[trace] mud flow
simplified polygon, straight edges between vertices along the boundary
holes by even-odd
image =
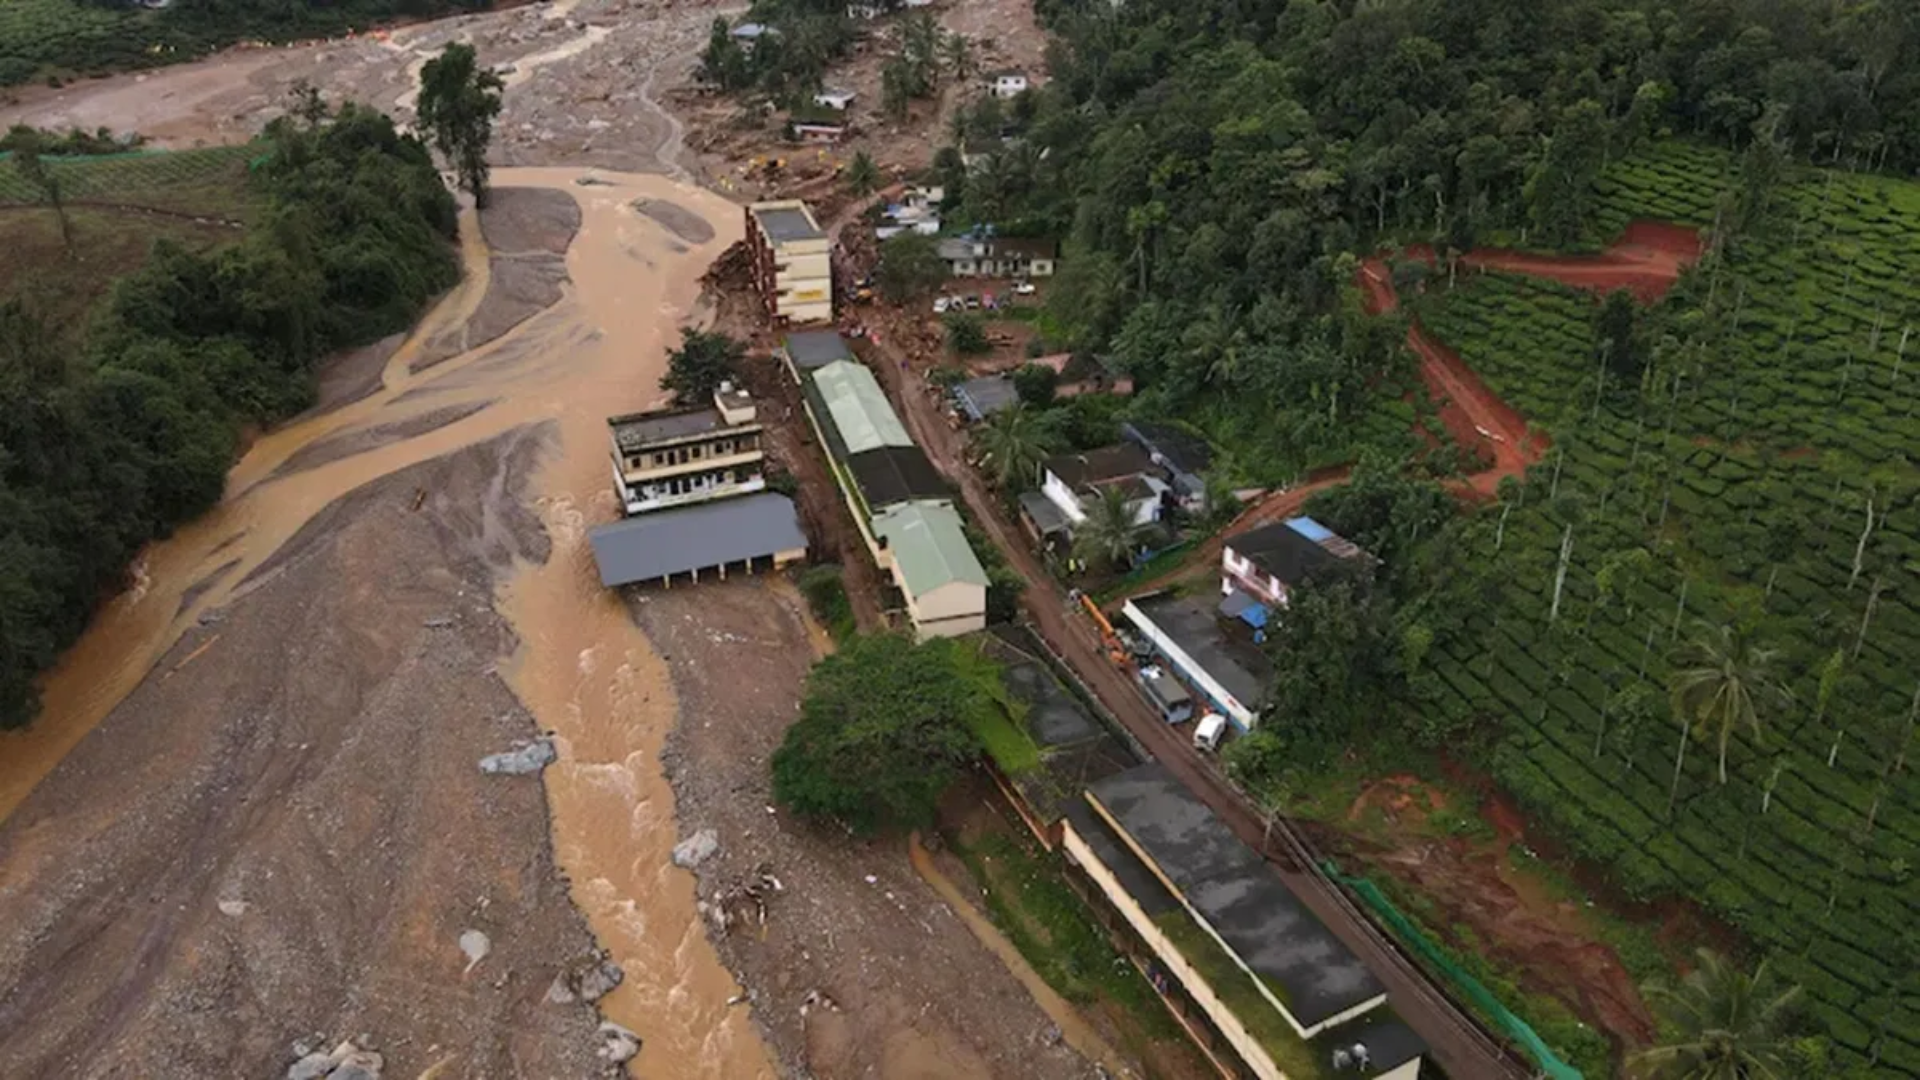
[[[738,988],[716,959],[694,912],[692,881],[672,869],[673,801],[657,760],[676,707],[666,672],[613,593],[600,587],[584,537],[589,526],[618,516],[608,479],[605,416],[660,404],[665,351],[696,300],[700,273],[741,231],[738,211],[720,197],[666,178],[565,169],[497,169],[487,237],[470,209],[461,221],[463,280],[385,360],[375,390],[262,437],[233,471],[223,504],[140,556],[135,587],[105,607],[45,683],[43,716],[29,730],[0,738],[0,814],[11,814],[76,744],[154,671],[174,646],[281,571],[288,543],[338,500],[394,474],[519,430],[545,433],[525,482],[550,547],[544,562],[524,556],[491,497],[475,509],[479,547],[495,564],[493,605],[518,644],[498,669],[539,728],[553,732],[560,758],[545,774],[556,858],[597,940],[625,970],[625,981],[600,1003],[606,1017],[644,1035],[646,1075],[752,1077],[772,1074],[744,1010],[728,1006]],[[550,306],[502,295],[502,267],[545,249],[566,271]],[[512,301],[528,313],[514,325],[469,334],[469,321]],[[0,891],[30,875],[34,843],[21,839]],[[469,346],[435,363],[421,363],[435,341]]]

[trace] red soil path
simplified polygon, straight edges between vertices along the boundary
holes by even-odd
[[[1477,249],[1462,257],[1467,267],[1542,277],[1577,288],[1603,292],[1626,288],[1646,304],[1660,299],[1703,251],[1703,241],[1695,229],[1643,220],[1630,224],[1618,241],[1596,256],[1553,256],[1499,249]],[[1435,339],[1415,320],[1409,328],[1407,343],[1421,360],[1421,375],[1432,396],[1440,403],[1440,419],[1461,445],[1486,444],[1492,455],[1494,466],[1467,479],[1465,487],[1477,494],[1491,497],[1504,477],[1522,475],[1527,466],[1540,460],[1550,443],[1544,432],[1530,431],[1525,418],[1488,388],[1452,349]],[[1383,256],[1375,256],[1362,262],[1357,281],[1365,291],[1368,310],[1377,314],[1397,310],[1400,303]],[[1432,249],[1420,246],[1408,250],[1411,257],[1434,261]]]

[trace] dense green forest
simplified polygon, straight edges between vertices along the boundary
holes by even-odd
[[[176,0],[161,9],[147,9],[125,0],[8,0],[0,5],[0,88],[44,77],[50,80],[104,74],[190,60],[237,42],[260,40],[279,42],[334,35],[397,19],[422,17],[488,7],[486,0],[339,0],[327,3],[285,0]]]
[[[1737,929],[1807,993],[1809,1019],[1830,1039],[1810,1075],[1920,1075],[1920,948],[1911,896],[1920,853],[1920,790],[1906,764],[1920,703],[1915,392],[1908,344],[1920,304],[1905,275],[1920,241],[1920,189],[1896,177],[1920,168],[1920,7],[1869,0],[1372,0],[1040,2],[1054,41],[1047,86],[1012,102],[979,102],[957,119],[952,141],[998,148],[970,167],[953,148],[938,157],[954,220],[1066,240],[1044,325],[1049,334],[1112,355],[1141,385],[1136,412],[1189,419],[1212,437],[1238,479],[1283,481],[1330,462],[1360,462],[1353,483],[1313,502],[1312,511],[1383,557],[1376,579],[1328,581],[1275,633],[1276,699],[1296,707],[1235,754],[1247,782],[1286,788],[1290,769],[1333,755],[1426,744],[1492,774],[1578,855],[1595,860],[1630,897],[1688,896]],[[1523,280],[1395,267],[1416,314],[1553,439],[1554,451],[1493,504],[1454,508],[1443,487],[1463,455],[1422,452],[1406,431],[1432,404],[1408,389],[1397,325],[1363,316],[1353,284],[1360,256],[1418,242],[1450,257],[1487,243],[1572,251],[1597,249],[1639,216],[1701,226],[1712,239],[1707,257],[1656,310]],[[1703,704],[1704,671],[1738,682],[1752,713]]]
[[[33,680],[83,629],[95,603],[118,587],[136,550],[218,501],[242,424],[272,421],[300,409],[312,395],[312,365],[325,354],[406,328],[431,297],[456,281],[455,208],[425,148],[375,111],[347,104],[332,116],[275,121],[257,147],[248,179],[262,208],[242,239],[203,253],[162,240],[139,269],[116,283],[80,341],[51,324],[30,302],[10,298],[0,309],[0,727],[23,724],[35,711]]]

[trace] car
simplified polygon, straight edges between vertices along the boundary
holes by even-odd
[[[981,306],[980,298],[976,295],[969,294],[963,298],[964,305],[967,310],[978,310]]]
[[[943,314],[947,312],[951,305],[951,301],[945,296],[935,298],[933,302],[933,312],[937,314]]]
[[[1011,290],[1017,295],[1032,295],[1037,291],[1036,287],[1033,283],[1025,281],[1015,282]]]

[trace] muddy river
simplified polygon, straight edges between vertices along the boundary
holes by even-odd
[[[745,1009],[728,1006],[738,988],[714,955],[695,913],[692,879],[670,865],[674,804],[657,759],[676,707],[665,667],[630,621],[616,595],[600,587],[584,536],[589,525],[617,517],[606,458],[606,414],[658,404],[665,351],[697,300],[699,274],[742,229],[736,207],[712,193],[659,177],[596,172],[591,186],[580,169],[498,169],[494,185],[562,191],[581,206],[581,226],[564,259],[570,281],[559,302],[484,345],[414,372],[425,345],[475,314],[489,286],[489,252],[471,211],[462,220],[464,281],[435,307],[386,364],[380,390],[350,405],[285,427],[259,440],[231,473],[228,500],[140,558],[135,587],[106,607],[45,682],[43,716],[29,730],[0,737],[0,816],[10,812],[202,616],[239,598],[249,577],[317,513],[364,483],[525,424],[550,421],[557,434],[533,480],[537,510],[552,540],[551,556],[541,565],[521,564],[494,599],[521,643],[501,669],[540,727],[555,732],[561,759],[545,773],[557,858],[595,935],[627,972],[626,981],[601,1003],[606,1016],[644,1035],[646,1075],[753,1077],[773,1073]],[[275,472],[294,455],[320,441],[462,408],[472,411],[454,423],[301,471]],[[690,244],[689,214],[710,225],[712,239]],[[635,200],[655,201],[651,217],[634,209]]]

